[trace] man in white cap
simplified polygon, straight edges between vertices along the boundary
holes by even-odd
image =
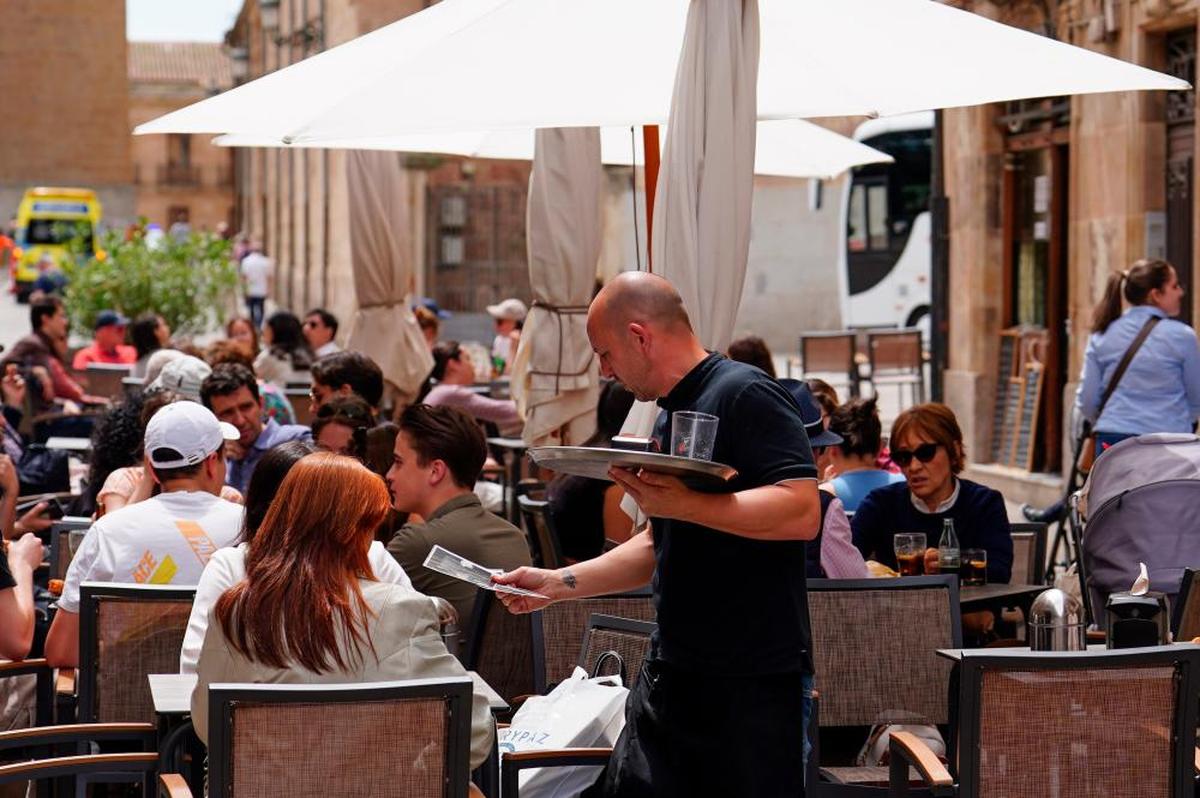
[[[508,298],[496,304],[487,306],[487,312],[494,320],[496,332],[491,353],[497,372],[505,373],[515,356],[520,335],[519,326],[524,320],[528,311],[526,305],[518,298]]]
[[[67,572],[58,610],[45,642],[45,657],[56,667],[78,666],[80,584],[86,581],[150,584],[195,585],[214,551],[233,544],[241,528],[243,508],[218,497],[225,480],[225,443],[239,438],[237,429],[219,421],[208,408],[188,400],[166,405],[154,415],[147,426],[144,441],[146,467],[162,490],[158,495],[103,516],[88,530]]]

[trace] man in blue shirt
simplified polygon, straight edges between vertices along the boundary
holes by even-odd
[[[239,432],[239,440],[227,444],[228,465],[226,483],[245,495],[252,474],[258,462],[265,453],[279,444],[298,439],[312,440],[311,428],[300,425],[281,425],[271,419],[264,423],[262,403],[256,378],[251,370],[240,364],[219,364],[201,386],[201,400],[221,421],[231,423]]]
[[[598,789],[611,796],[746,795],[762,798],[803,796],[803,690],[813,671],[807,606],[805,541],[815,538],[821,518],[815,464],[798,406],[787,390],[760,370],[706,351],[694,334],[679,295],[666,280],[646,273],[623,272],[607,284],[588,309],[587,331],[604,376],[620,379],[640,401],[656,400],[661,410],[652,435],[663,451],[669,449],[673,414],[683,411],[706,412],[719,418],[712,458],[738,470],[728,483],[697,490],[666,474],[612,468],[611,476],[651,519],[651,528],[598,558],[553,571],[524,567],[497,577],[497,581],[532,589],[556,601],[631,590],[652,581],[658,626],[649,657],[628,700],[626,725]],[[547,604],[546,600],[499,595],[512,612],[529,612]]]

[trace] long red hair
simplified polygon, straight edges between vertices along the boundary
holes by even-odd
[[[312,672],[344,671],[361,662],[364,644],[374,653],[367,626],[372,613],[362,595],[359,579],[375,579],[367,554],[375,532],[390,510],[390,496],[381,478],[352,458],[320,452],[302,457],[289,471],[271,504],[246,557],[246,578],[225,592],[215,604],[216,618],[233,648],[251,660],[282,669],[296,662]],[[346,648],[339,646],[339,631]]]

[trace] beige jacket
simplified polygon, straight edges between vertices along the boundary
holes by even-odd
[[[211,612],[198,663],[198,683],[191,700],[192,719],[197,734],[206,744],[208,737],[208,685],[215,683],[256,683],[289,684],[349,683],[464,676],[468,673],[445,646],[440,636],[437,611],[429,598],[409,588],[393,584],[364,580],[360,583],[366,602],[376,616],[369,622],[369,633],[378,658],[365,650],[362,664],[352,671],[317,674],[298,666],[281,669],[250,661],[230,646],[220,625]],[[492,746],[494,726],[486,697],[476,687],[471,710],[471,768],[477,767],[487,758]]]

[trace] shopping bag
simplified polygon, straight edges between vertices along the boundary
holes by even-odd
[[[509,728],[500,732],[498,747],[502,757],[506,753],[567,748],[612,747],[623,728],[625,703],[629,692],[622,684],[619,675],[589,678],[585,670],[577,667],[571,676],[559,684],[547,696],[535,696],[527,699],[514,716]],[[530,769],[520,772],[520,798],[564,798],[577,795],[592,784],[603,770],[600,766]]]

